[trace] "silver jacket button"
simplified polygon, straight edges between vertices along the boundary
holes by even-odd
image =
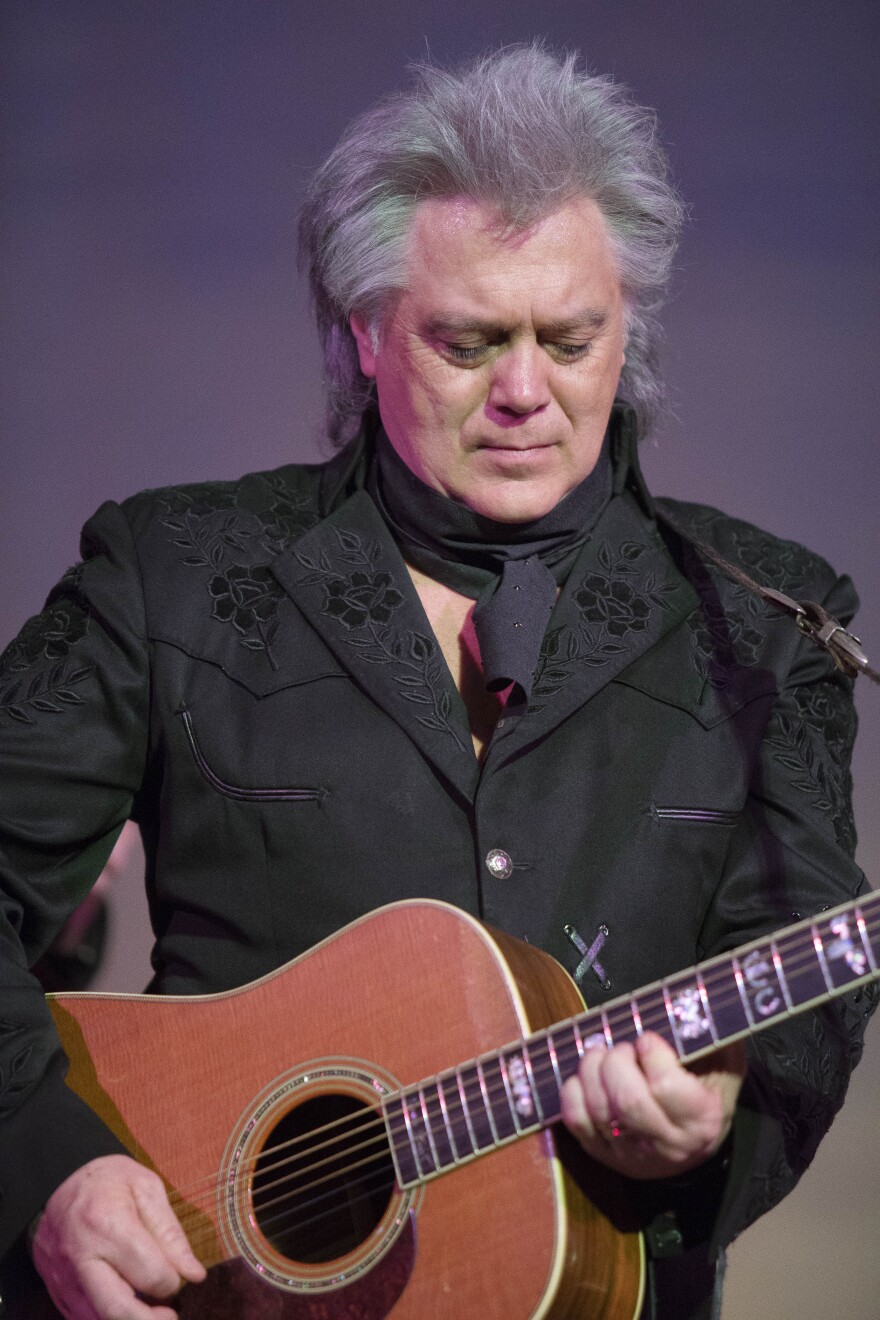
[[[496,848],[489,851],[485,859],[485,863],[489,871],[495,878],[506,879],[513,873],[513,863],[511,858],[505,851]]]

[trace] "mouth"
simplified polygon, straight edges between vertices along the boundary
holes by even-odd
[[[532,457],[538,457],[545,454],[556,447],[553,442],[534,442],[522,444],[499,443],[489,442],[478,447],[491,458],[495,458],[500,461],[524,461]]]
[[[556,442],[551,440],[540,441],[524,439],[518,442],[506,439],[499,440],[481,441],[478,447],[495,452],[530,453],[554,447]]]

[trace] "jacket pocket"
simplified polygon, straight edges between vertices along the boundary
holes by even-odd
[[[651,814],[656,819],[714,826],[731,827],[737,823],[740,813],[737,811],[707,808],[660,805],[652,803]]]
[[[318,786],[288,787],[244,787],[230,783],[216,774],[206,760],[196,736],[191,711],[184,707],[177,712],[181,718],[190,748],[197,768],[208,784],[219,793],[239,801],[268,802],[291,801],[305,802],[312,801],[322,802],[328,795],[328,789]]]

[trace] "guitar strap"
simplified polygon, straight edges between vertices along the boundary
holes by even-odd
[[[819,604],[810,600],[798,601],[775,589],[762,584],[721,555],[715,548],[683,527],[665,511],[657,509],[656,514],[680,539],[691,545],[703,556],[728,576],[764,600],[776,609],[792,618],[801,632],[830,653],[837,667],[851,679],[863,674],[880,686],[880,672],[871,666],[859,640]]]

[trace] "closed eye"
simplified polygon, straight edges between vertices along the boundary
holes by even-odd
[[[476,365],[482,363],[492,351],[501,345],[487,343],[471,346],[446,342],[442,344],[442,353],[454,362],[464,365]],[[591,342],[569,343],[544,341],[541,346],[556,360],[565,363],[576,362],[587,356],[591,348]]]
[[[588,355],[591,347],[590,341],[578,343],[545,343],[544,347],[562,362],[575,362]]]
[[[457,362],[470,363],[479,361],[488,354],[489,345],[466,346],[447,343],[443,345],[443,350],[448,357]]]

